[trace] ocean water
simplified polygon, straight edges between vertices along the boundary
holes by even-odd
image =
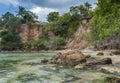
[[[47,58],[49,58],[57,54],[54,52],[35,52],[29,53],[15,52],[17,53],[9,52],[2,52],[4,53],[0,53],[0,83],[117,83],[115,78],[112,79],[112,75],[103,73],[96,70],[75,70],[74,68],[70,67],[64,67],[58,66],[54,64],[42,64],[40,63],[42,59]]]

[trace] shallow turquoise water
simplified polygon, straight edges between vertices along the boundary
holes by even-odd
[[[44,53],[41,52],[37,53],[0,53],[0,83],[112,83],[110,82],[105,82],[104,79],[105,78],[109,76],[110,75],[104,74],[104,73],[93,70],[74,70],[74,69],[70,67],[71,68],[56,67],[55,65],[51,64],[42,64],[40,63],[41,59],[45,58],[49,58],[56,54],[57,53]]]

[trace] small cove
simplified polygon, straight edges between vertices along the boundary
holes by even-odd
[[[95,70],[76,70],[71,67],[66,68],[62,67],[56,67],[56,65],[52,64],[42,64],[40,63],[41,59],[45,58],[49,58],[57,54],[54,52],[42,52],[24,53],[19,53],[15,52],[17,53],[0,53],[0,83],[115,83],[110,79],[112,79],[112,76],[115,77],[114,75],[108,74],[106,74],[102,72]],[[113,80],[117,79],[119,81],[116,77],[115,79],[114,77]],[[118,82],[114,82],[116,83]]]

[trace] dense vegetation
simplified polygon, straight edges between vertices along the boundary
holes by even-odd
[[[92,43],[96,42],[99,43],[107,40],[108,41],[112,39],[113,39],[119,43],[120,39],[120,21],[119,23],[120,15],[120,1],[118,0],[107,0],[103,2],[102,0],[98,0],[97,6],[93,11],[91,6],[92,5],[87,2],[83,5],[70,7],[70,8],[69,12],[65,13],[62,15],[59,14],[59,12],[50,12],[47,17],[47,21],[49,22],[43,24],[42,29],[43,27],[43,33],[37,41],[29,39],[28,41],[23,44],[23,42],[22,44],[18,35],[19,31],[18,31],[21,25],[22,24],[26,24],[30,26],[35,23],[36,18],[37,20],[37,16],[33,13],[30,11],[28,11],[24,8],[20,6],[18,11],[16,15],[13,14],[9,12],[5,13],[0,19],[0,23],[1,35],[0,33],[1,39],[1,46],[9,48],[14,47],[12,48],[21,47],[27,47],[29,48],[33,46],[36,47],[46,49],[46,48],[51,49],[56,49],[62,45],[65,45],[66,43],[66,39],[73,38],[74,38],[74,34],[80,25],[80,21],[84,18],[88,18],[91,19],[90,24],[91,33],[89,37],[90,37]],[[54,33],[55,37],[53,38],[50,37],[48,33],[50,31],[52,31]]]
[[[73,37],[74,32],[76,31],[79,25],[79,21],[83,18],[91,18],[91,15],[88,13],[91,12],[91,3],[90,5],[87,1],[84,5],[76,6],[74,6],[70,7],[70,11],[69,12],[64,14],[61,16],[60,17],[59,12],[53,12],[49,13],[47,19],[49,23],[48,24],[50,28],[55,34],[57,36],[59,36],[65,38],[69,38]],[[66,34],[63,34],[64,33]]]
[[[19,28],[20,24],[21,24],[20,19],[16,17],[12,14],[8,12],[6,13],[2,16],[1,26],[5,28],[1,29],[3,30],[1,33],[1,39],[2,37],[1,44],[5,47],[12,47],[10,48],[14,47],[18,46],[18,48],[20,44],[20,40],[18,36],[17,37],[16,27]]]
[[[0,35],[2,39],[1,42],[2,47],[8,49],[17,48],[22,47],[22,45],[20,39],[18,35],[19,31],[18,31],[21,25],[21,24],[25,23],[28,24],[33,23],[35,18],[37,18],[37,16],[31,12],[29,11],[27,11],[22,7],[20,5],[19,10],[16,15],[13,14],[9,12],[7,12],[3,15],[2,16],[0,19],[0,25],[1,31],[1,35]]]
[[[95,41],[99,42],[103,41],[107,39],[109,39],[113,37],[117,37],[116,36],[120,38],[120,21],[119,23],[120,15],[120,1],[118,0],[105,0],[103,3],[103,0],[98,0],[98,2],[97,6],[94,11],[92,20],[91,21],[91,26],[92,40]]]

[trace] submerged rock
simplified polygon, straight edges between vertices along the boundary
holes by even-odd
[[[93,80],[93,82],[91,83],[120,83],[120,78],[112,76],[108,76],[110,77],[106,77],[103,79],[97,79]]]
[[[112,66],[103,66],[105,67],[101,67],[101,71],[106,72],[104,73],[109,73],[117,75],[120,75],[120,67]]]
[[[49,61],[49,60],[44,58],[45,59],[41,60],[41,63],[48,63]]]
[[[92,62],[81,64],[79,64],[74,67],[74,69],[83,69],[96,68],[96,66],[103,65],[112,64],[112,60],[109,58],[103,58],[105,59],[97,60]]]
[[[90,55],[85,55],[85,58],[90,58],[92,56]]]
[[[26,62],[28,63],[24,63],[24,65],[29,65],[33,66],[40,65],[40,63],[38,62]]]
[[[105,77],[105,81],[109,83],[120,83],[120,78],[114,77],[107,77],[106,79]]]
[[[97,55],[100,56],[104,55],[103,51],[99,52],[98,51]]]
[[[82,69],[86,68],[86,64],[79,64],[75,66],[74,69]]]
[[[101,65],[112,64],[112,62],[111,58],[105,58],[100,60],[99,60],[92,62],[91,62],[86,65],[90,66],[94,65],[93,66]]]
[[[17,80],[21,82],[28,82],[32,80],[38,80],[39,79],[37,75],[33,73],[28,73],[30,74],[22,74],[17,77]]]

